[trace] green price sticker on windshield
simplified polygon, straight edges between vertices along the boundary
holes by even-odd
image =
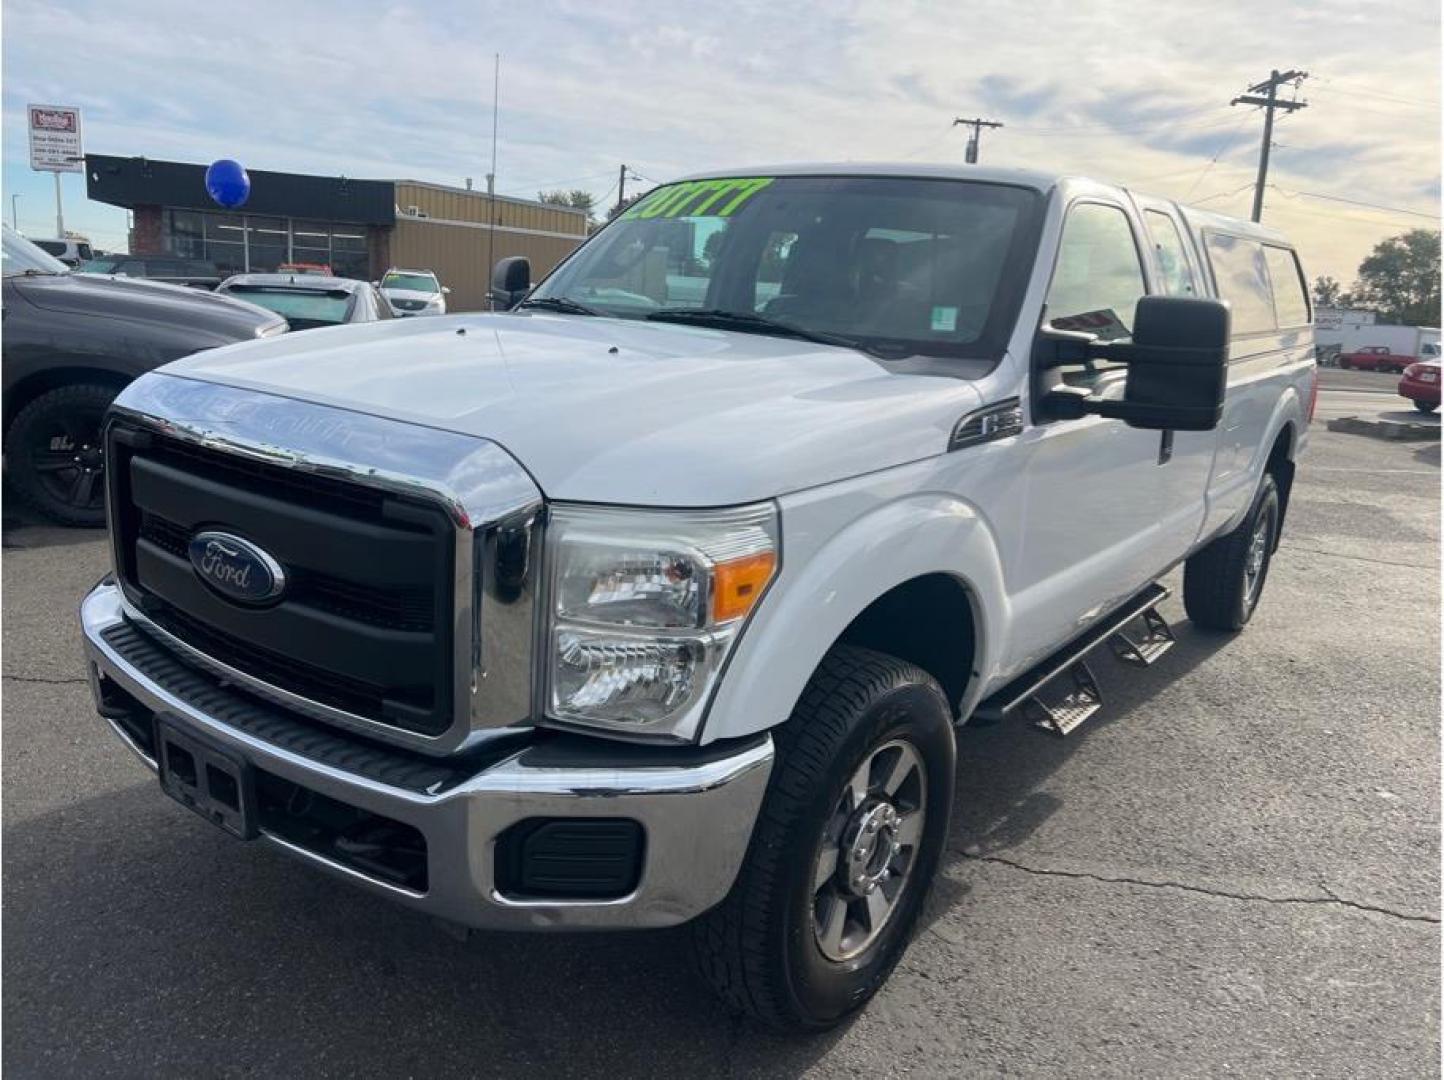
[[[660,188],[650,193],[625,212],[621,217],[643,219],[712,216],[728,217],[759,191],[772,183],[774,178],[727,178],[685,182]]]

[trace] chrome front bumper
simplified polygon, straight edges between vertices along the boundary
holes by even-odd
[[[149,712],[201,735],[256,768],[340,802],[414,827],[426,840],[427,884],[424,893],[391,884],[261,829],[260,837],[327,871],[434,916],[472,927],[523,930],[660,927],[682,923],[720,902],[730,888],[746,850],[771,769],[774,748],[768,738],[721,756],[700,750],[653,759],[623,746],[625,763],[608,762],[606,754],[538,755],[521,748],[438,794],[397,787],[307,757],[227,724],[142,672],[106,640],[105,632],[125,623],[118,587],[103,582],[84,599],[80,612],[92,683],[99,709],[102,678],[110,680]],[[497,889],[495,839],[511,825],[532,818],[619,818],[636,820],[645,834],[639,882],[628,896],[605,900],[522,899],[502,895]],[[154,771],[156,763],[119,724],[107,719],[114,732]]]

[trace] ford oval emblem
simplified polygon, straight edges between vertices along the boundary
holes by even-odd
[[[281,596],[285,587],[285,573],[275,558],[252,543],[230,533],[208,530],[197,533],[190,541],[188,555],[197,575],[210,587],[226,598],[241,603],[257,605],[272,601]]]

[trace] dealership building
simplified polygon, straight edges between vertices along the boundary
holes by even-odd
[[[88,198],[131,210],[133,217],[130,241],[132,254],[167,254],[214,263],[223,273],[270,271],[285,263],[327,264],[339,276],[376,280],[391,266],[432,270],[452,291],[447,303],[452,310],[483,310],[493,261],[509,256],[527,256],[536,281],[585,239],[588,221],[583,211],[459,188],[408,180],[371,180],[249,170],[252,189],[244,206],[227,211],[210,200],[205,184],[206,165],[91,154],[86,156]]]

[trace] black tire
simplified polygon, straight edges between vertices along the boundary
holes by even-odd
[[[1340,359],[1337,366],[1341,370],[1350,370],[1352,366],[1347,360]]]
[[[945,846],[954,783],[955,751],[950,708],[937,681],[914,665],[870,650],[841,645],[830,652],[815,672],[788,722],[774,733],[778,754],[744,864],[726,900],[694,923],[695,955],[702,974],[731,1006],[774,1028],[820,1030],[837,1024],[866,1003],[886,979],[908,944]],[[848,782],[870,760],[878,762],[901,743],[922,763],[898,791],[913,783],[924,793],[924,815],[889,912],[855,955],[837,961],[824,955],[816,905],[842,893],[845,864],[819,889],[815,882],[824,849],[836,853],[829,835],[849,804]],[[868,899],[849,898],[843,907],[869,907]]]
[[[43,515],[63,525],[87,527],[105,526],[103,458],[101,444],[101,429],[104,413],[119,390],[112,385],[84,383],[50,389],[25,405],[13,419],[4,440],[6,474],[18,496]]]
[[[1184,568],[1183,599],[1186,612],[1192,622],[1202,628],[1230,632],[1240,630],[1252,617],[1262,593],[1278,538],[1281,504],[1273,475],[1265,474],[1248,513],[1234,530],[1216,539],[1188,559]],[[1255,539],[1261,538],[1262,551],[1253,553],[1262,560],[1253,573],[1248,572]]]
[[[1422,401],[1414,400],[1413,405],[1415,409],[1422,413],[1429,414],[1437,410],[1439,406],[1438,403],[1427,403]]]

